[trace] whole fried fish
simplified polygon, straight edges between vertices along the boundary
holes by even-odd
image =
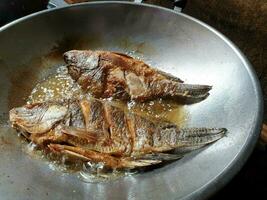
[[[106,51],[94,51],[88,50],[86,51],[72,50],[64,53],[64,59],[68,66],[68,70],[71,77],[79,83],[85,91],[88,91],[98,98],[105,98],[114,97],[119,99],[141,101],[152,100],[160,97],[167,98],[176,98],[190,102],[197,102],[207,98],[212,87],[207,85],[197,85],[185,84],[178,78],[166,73],[150,67],[148,65],[141,61],[124,54]]]
[[[159,163],[165,160],[172,160],[177,159],[181,156],[167,151],[179,148],[189,147],[195,149],[207,144],[211,143],[223,137],[226,131],[224,128],[188,128],[182,129],[169,122],[162,122],[150,120],[128,111],[125,111],[117,107],[108,101],[99,100],[89,97],[83,97],[83,98],[63,103],[50,102],[34,104],[12,109],[10,112],[10,120],[14,128],[15,128],[26,134],[28,139],[41,147],[46,148],[58,154],[66,154],[86,161],[101,162],[111,168],[131,168],[147,166]]]

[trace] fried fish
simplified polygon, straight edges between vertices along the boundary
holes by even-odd
[[[212,87],[208,85],[200,85],[186,84],[178,78],[149,66],[141,61],[124,54],[106,51],[94,51],[88,50],[86,51],[72,50],[64,53],[64,59],[68,67],[69,74],[83,89],[98,98],[107,98],[112,97],[124,100],[133,100],[140,102],[156,99],[160,97],[165,98],[179,99],[188,102],[197,102],[207,98]]]
[[[181,156],[174,153],[170,153],[171,150],[187,147],[194,149],[216,141],[224,136],[226,128],[180,128],[174,123],[154,121],[117,107],[109,101],[100,100],[87,96],[70,101],[64,102],[47,102],[28,105],[21,107],[15,108],[10,111],[10,121],[13,127],[24,133],[29,140],[41,147],[61,155],[68,155],[85,161],[100,162],[111,168],[131,168],[142,167],[156,164],[166,160],[173,160],[177,159]]]

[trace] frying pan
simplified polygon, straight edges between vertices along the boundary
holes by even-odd
[[[259,135],[263,108],[261,90],[255,74],[249,62],[233,43],[217,31],[205,24],[189,16],[166,9],[149,5],[106,1],[93,3],[80,4],[36,13],[13,22],[0,29],[0,107],[2,123],[0,133],[0,191],[1,199],[132,199],[205,199],[223,186],[237,173],[249,156]],[[57,66],[64,64],[61,55],[64,51],[71,49],[101,49],[129,53],[160,69],[179,77],[189,83],[197,83],[214,85],[210,95],[206,100],[196,104],[185,106],[189,118],[184,125],[190,127],[225,127],[229,130],[226,137],[211,145],[187,155],[182,159],[160,168],[145,173],[127,177],[105,183],[86,183],[78,179],[76,174],[66,174],[59,170],[55,170],[45,161],[33,158],[23,151],[24,146],[13,130],[6,124],[8,112],[11,107],[22,105],[34,85],[41,79],[54,71]]]

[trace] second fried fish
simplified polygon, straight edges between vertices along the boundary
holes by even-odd
[[[199,85],[185,84],[180,79],[151,67],[141,61],[124,54],[106,51],[94,51],[88,50],[86,51],[72,50],[64,53],[64,59],[67,64],[69,73],[74,80],[76,80],[81,87],[98,98],[107,98],[112,97],[124,100],[133,100],[140,102],[156,99],[160,97],[167,98],[176,98],[190,102],[197,102],[207,98],[212,87],[207,85]]]

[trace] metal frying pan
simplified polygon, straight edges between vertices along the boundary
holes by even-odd
[[[103,2],[83,4],[40,12],[13,22],[0,29],[0,108],[2,125],[0,132],[0,193],[1,199],[137,199],[203,199],[209,196],[226,184],[242,166],[250,154],[257,139],[262,121],[262,98],[259,83],[251,66],[239,50],[227,39],[215,30],[203,23],[186,15],[155,6],[107,1]],[[63,51],[76,48],[104,49],[131,53],[143,59],[154,66],[179,77],[187,82],[214,85],[209,98],[202,102],[185,107],[190,116],[185,126],[226,127],[229,131],[226,137],[211,145],[199,151],[190,153],[180,160],[158,169],[141,174],[105,183],[94,184],[81,182],[74,174],[65,174],[57,170],[53,170],[45,161],[34,159],[21,150],[21,143],[14,132],[4,123],[7,119],[7,113],[11,107],[18,106],[24,103],[24,99],[39,79],[52,72],[63,61],[60,56]]]

